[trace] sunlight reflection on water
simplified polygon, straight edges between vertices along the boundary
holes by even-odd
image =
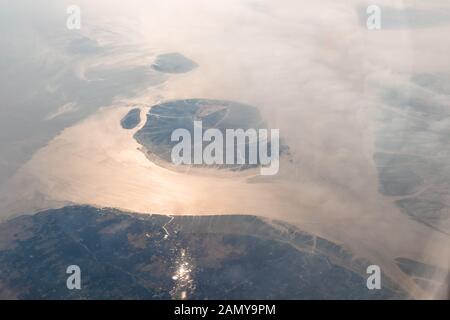
[[[172,277],[174,281],[174,286],[170,292],[172,299],[181,299],[183,300],[188,298],[188,294],[193,294],[191,293],[195,290],[195,286],[192,274],[194,269],[191,258],[188,254],[186,249],[181,249],[180,253],[175,262],[176,266],[176,270]]]

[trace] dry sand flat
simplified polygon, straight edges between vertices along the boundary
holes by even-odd
[[[246,176],[213,176],[174,172],[150,162],[141,151],[132,134],[143,125],[144,118],[138,127],[133,130],[125,130],[120,125],[120,120],[130,109],[125,107],[111,107],[102,109],[92,116],[72,127],[66,129],[36,154],[13,178],[7,186],[7,200],[3,204],[5,213],[12,214],[28,213],[51,207],[59,207],[69,203],[88,204],[104,207],[113,207],[132,211],[175,215],[232,214],[251,214],[289,222],[308,232],[314,233],[342,244],[358,256],[363,256],[379,263],[385,272],[399,281],[409,290],[417,290],[410,279],[405,277],[394,265],[393,259],[400,256],[425,261],[432,264],[447,266],[446,255],[441,254],[450,246],[448,238],[434,233],[427,227],[411,220],[377,194],[367,194],[367,198],[357,198],[343,190],[331,190],[328,184],[309,186],[307,171],[303,181],[295,182],[288,178],[290,169],[285,166],[278,178],[260,183],[248,183]]]

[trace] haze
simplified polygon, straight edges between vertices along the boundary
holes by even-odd
[[[435,230],[403,213],[391,197],[381,194],[377,167],[374,161],[380,110],[387,105],[383,92],[400,87],[407,97],[440,103],[448,111],[450,99],[450,42],[446,40],[450,31],[450,6],[447,1],[377,1],[386,11],[385,27],[378,31],[367,30],[365,21],[367,1],[255,1],[179,1],[102,1],[77,1],[81,9],[82,25],[81,30],[67,30],[65,26],[67,1],[23,1],[19,4],[1,2],[0,28],[6,37],[1,37],[0,140],[1,218],[77,203],[119,208],[139,212],[171,214],[251,214],[292,223],[303,229],[344,245],[358,255],[378,262],[386,273],[417,297],[429,297],[394,266],[394,259],[401,256],[448,269],[450,240],[447,234]],[[141,107],[142,117],[150,106],[163,100],[201,98],[233,100],[259,107],[271,128],[278,128],[293,154],[293,162],[281,162],[279,174],[273,178],[220,174],[184,174],[171,171],[149,162],[132,136],[138,128],[127,131],[120,128],[120,120],[132,106]],[[198,68],[186,74],[174,75],[162,74],[150,68],[157,54],[178,52],[198,63]],[[423,74],[443,75],[444,89],[419,88],[413,77]],[[443,117],[432,124],[439,132],[448,132],[449,118]],[[443,162],[448,164],[448,149],[437,145],[429,147],[445,155]]]

